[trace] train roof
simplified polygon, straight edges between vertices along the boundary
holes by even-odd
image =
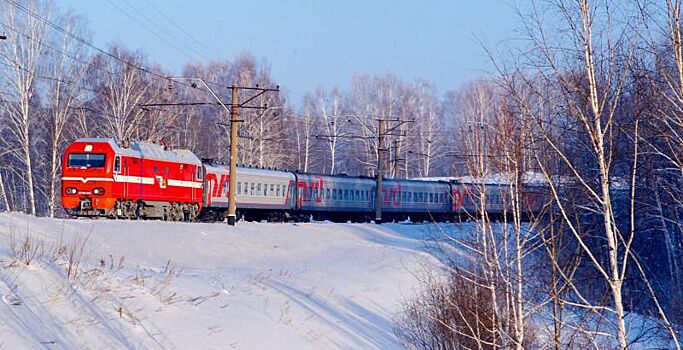
[[[494,174],[489,174],[483,177],[469,176],[447,177],[429,177],[415,178],[412,180],[427,181],[435,181],[450,182],[468,184],[480,184],[482,183],[488,185],[508,185],[512,180],[512,175],[507,173],[492,173]],[[527,172],[522,175],[522,180],[525,185],[534,186],[547,186],[547,181],[543,174],[541,174],[534,172]]]
[[[276,175],[294,177],[292,172],[280,170],[259,168],[238,166],[238,172],[256,175],[267,176],[271,176]],[[212,165],[208,164],[203,165],[209,170],[214,169],[220,169],[224,171],[229,171],[229,165],[221,164],[216,164]]]
[[[75,141],[80,142],[93,142],[108,143],[117,154],[135,157],[180,163],[201,165],[201,161],[194,153],[187,149],[168,149],[162,145],[153,143],[130,141],[128,148],[112,139],[104,138],[82,138]]]

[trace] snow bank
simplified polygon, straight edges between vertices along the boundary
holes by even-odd
[[[196,224],[147,221],[67,220],[40,218],[17,214],[0,215],[0,319],[0,345],[12,349],[43,347],[105,349],[115,348],[212,349],[247,349],[394,348],[401,347],[393,333],[393,320],[403,299],[412,295],[419,283],[417,279],[423,268],[438,265],[438,260],[426,252],[423,237],[436,235],[441,228],[434,225],[388,224],[384,225],[315,223],[295,224],[240,223],[236,228],[221,224]],[[33,243],[44,241],[43,257],[26,266],[20,263],[11,266],[11,239],[20,243],[28,233]],[[85,241],[83,266],[69,282],[66,275],[68,251]]]

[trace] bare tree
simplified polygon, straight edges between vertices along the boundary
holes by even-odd
[[[636,27],[633,22],[633,8],[580,0],[576,2],[555,1],[550,7],[533,13],[524,24],[527,37],[532,49],[519,56],[523,58],[523,67],[533,69],[532,80],[527,75],[514,73],[506,76],[508,90],[522,109],[521,113],[536,130],[532,145],[535,150],[548,149],[559,162],[555,164],[535,153],[536,164],[546,178],[558,214],[591,268],[606,287],[610,302],[607,306],[585,295],[566,273],[561,276],[571,289],[573,298],[562,299],[564,303],[598,316],[604,327],[613,326],[612,333],[620,348],[626,349],[629,343],[624,286],[630,266],[642,271],[633,244],[636,235],[634,203],[639,152],[637,141],[629,149],[621,147],[620,139],[623,130],[630,130],[631,135],[638,135],[638,120],[629,124],[620,124],[618,117],[633,60],[635,42],[631,34]],[[624,184],[630,193],[628,225],[621,225],[615,208],[617,184]],[[632,161],[627,171],[615,171],[615,165],[621,151],[627,151]],[[550,9],[561,19],[554,28],[547,28],[544,20],[538,15]],[[525,91],[533,91],[534,99],[513,86],[518,78],[524,80]],[[585,225],[585,218],[588,213],[600,221],[599,226]],[[659,314],[677,345],[676,336],[660,308]],[[541,110],[531,104],[533,100],[542,100],[550,109]],[[577,203],[567,196],[572,190],[582,194]],[[616,24],[613,17],[618,10],[624,23]],[[658,302],[650,287],[653,302]],[[642,273],[643,281],[647,284],[647,277]],[[553,93],[546,92],[548,88],[555,89]],[[599,243],[595,241],[595,235],[599,235]]]
[[[102,119],[102,131],[105,136],[112,137],[118,140],[133,139],[144,121],[145,111],[138,105],[149,101],[148,95],[153,83],[148,80],[145,73],[136,67],[142,66],[142,58],[138,55],[127,51],[119,46],[114,46],[109,50],[112,57],[104,55],[97,55],[93,60],[94,69],[93,73],[98,78],[92,87],[100,93],[95,96],[97,102],[92,105]]]
[[[28,197],[28,211],[31,215],[36,213],[36,197],[34,183],[34,168],[32,160],[32,143],[33,127],[37,113],[35,113],[37,76],[45,54],[43,43],[47,36],[46,23],[24,12],[20,12],[12,5],[5,4],[2,8],[3,18],[9,27],[18,29],[20,33],[0,46],[0,55],[9,69],[9,87],[7,91],[11,98],[4,101],[3,106],[6,112],[7,120],[12,137],[18,144],[16,158],[23,164],[25,172],[24,176]],[[51,18],[50,8],[37,1],[30,1],[25,5],[31,12],[38,13],[44,18]]]
[[[312,97],[308,96],[304,98],[304,107],[303,114],[299,115],[295,120],[294,131],[295,129],[295,141],[297,152],[297,160],[296,169],[304,172],[308,172],[310,166],[314,164],[313,153],[313,146],[315,139],[316,126],[315,111],[315,106]]]
[[[446,135],[444,131],[444,126],[441,113],[439,109],[434,86],[426,81],[418,80],[411,89],[413,98],[411,99],[414,122],[411,132],[416,136],[407,140],[413,140],[414,144],[409,144],[405,147],[416,149],[414,153],[421,164],[420,171],[418,175],[428,177],[432,174],[432,170],[437,160],[442,157],[445,149],[444,142]]]
[[[321,131],[326,135],[320,135],[320,138],[326,146],[328,152],[325,158],[329,160],[329,174],[334,174],[337,169],[338,157],[339,159],[338,151],[348,139],[346,131],[350,125],[347,121],[347,116],[343,115],[342,97],[340,91],[334,88],[329,95],[323,88],[318,88],[316,93],[317,101],[317,108],[320,114],[321,122]]]
[[[81,83],[86,74],[87,63],[84,59],[85,54],[83,44],[69,35],[62,34],[58,39],[60,40],[59,48],[48,51],[48,66],[52,79],[48,80],[47,98],[49,102],[47,117],[48,145],[49,156],[48,161],[49,171],[46,179],[49,183],[48,188],[48,215],[54,218],[59,190],[59,174],[61,163],[61,151],[64,145],[64,129],[69,125],[82,91]],[[75,17],[66,16],[58,19],[64,29],[72,33],[78,33],[80,28]]]

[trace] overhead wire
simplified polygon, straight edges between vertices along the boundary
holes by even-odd
[[[4,62],[0,62],[0,65],[6,66],[0,68],[5,70],[14,69],[19,69],[24,71],[30,75],[34,78],[44,80],[55,81],[63,83],[67,85],[72,85],[76,83],[71,82],[52,77],[44,76],[37,74],[19,66],[8,64]],[[91,108],[85,107],[86,101],[83,101],[75,96],[71,97],[82,105],[74,107],[68,107],[71,109],[80,109],[87,110],[92,112],[97,113],[103,116],[107,116],[116,118],[116,116],[97,110],[97,111]],[[98,94],[102,94],[103,92],[91,89],[81,86],[82,89]],[[11,94],[3,93],[3,95],[11,96]]]
[[[197,87],[186,83],[177,81],[168,76],[166,76],[130,62],[119,57],[108,51],[97,46],[46,19],[42,16],[29,9],[13,0],[2,0],[4,1],[17,9],[42,22],[52,28],[74,39],[104,55],[120,62],[130,67],[138,70],[144,73],[170,82],[188,87],[196,88]]]
[[[218,60],[222,59],[221,55],[217,53],[212,49],[208,46],[188,32],[181,26],[178,24],[163,12],[150,0],[145,0],[151,7],[165,19],[175,27],[186,36],[186,37],[195,42],[203,48],[208,52],[215,56]]]
[[[11,30],[19,35],[24,37],[30,40],[40,44],[44,47],[48,48],[48,49],[63,55],[79,62],[86,65],[91,65],[92,61],[87,61],[80,58],[74,56],[45,42],[34,38],[30,36],[24,32],[6,23],[7,22],[0,21],[0,24]],[[110,74],[114,74],[114,73],[100,66],[95,66],[96,69],[102,70]]]
[[[174,43],[178,43],[206,60],[205,56],[176,36],[169,32],[164,28],[159,25],[142,11],[141,11],[128,0],[122,0],[126,5],[142,18],[142,22],[116,4],[113,0],[107,0],[109,3],[125,15],[158,38],[162,40],[187,57],[192,59],[193,57]],[[169,41],[156,31],[146,25],[150,24],[173,41]]]
[[[111,5],[130,19],[135,22],[140,26],[151,33],[159,39],[163,41],[177,51],[188,58],[192,60],[192,56],[182,49],[155,31],[151,29],[145,24],[117,5],[111,0],[107,0]]]

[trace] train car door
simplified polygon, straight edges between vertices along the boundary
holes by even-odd
[[[122,160],[120,155],[115,155],[113,172],[115,173],[114,177],[121,176],[123,175],[124,179],[127,177],[128,168],[127,165],[127,160]],[[121,188],[121,198],[124,199],[128,196],[128,181],[123,181]]]
[[[214,173],[208,173],[203,165],[197,168],[197,177],[198,181],[201,177],[203,171],[204,175],[204,179],[203,184],[204,186],[202,195],[203,201],[204,206],[211,206],[211,192],[212,192],[216,177]]]
[[[195,183],[194,179],[193,178],[193,167],[181,164],[181,169],[182,179],[192,184],[191,189],[190,187],[191,197],[191,203],[195,202],[196,192],[195,194],[196,189],[194,185]]]

